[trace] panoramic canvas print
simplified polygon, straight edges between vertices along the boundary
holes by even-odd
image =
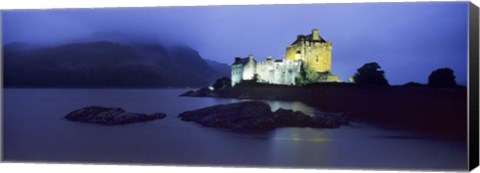
[[[384,3],[216,6],[25,10],[2,10],[2,75],[3,160],[11,162],[86,163],[169,165],[255,167],[334,169],[371,169],[468,170],[467,130],[468,2],[438,2],[434,3]]]

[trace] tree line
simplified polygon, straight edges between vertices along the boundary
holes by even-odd
[[[381,68],[379,64],[375,62],[371,62],[365,64],[359,68],[352,78],[352,82],[356,84],[376,85],[389,86],[388,80],[385,77],[385,72]],[[440,68],[435,70],[429,75],[428,80],[428,86],[435,87],[454,87],[458,86],[455,80],[456,78],[452,69],[448,68]],[[416,86],[421,86],[422,84],[417,83],[413,82],[410,82],[405,85]]]

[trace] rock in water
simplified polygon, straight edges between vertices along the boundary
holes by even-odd
[[[131,113],[127,112],[121,108],[111,108],[96,106],[89,106],[74,111],[69,113],[65,117],[66,119],[74,121],[99,124],[108,125],[113,125],[124,124],[149,121],[157,119],[162,119],[167,116],[163,113],[144,114],[138,113]]]
[[[202,125],[210,127],[223,128],[231,129],[237,131],[248,131],[253,130],[257,131],[270,130],[275,128],[275,121],[269,105],[265,103],[261,102],[242,102],[225,105],[218,105],[204,108],[192,111],[183,112],[178,116],[184,121],[193,121]]]
[[[223,128],[230,129],[236,131],[263,131],[272,130],[278,127],[301,127],[324,128],[336,128],[349,122],[342,114],[327,113],[310,116],[299,111],[280,109],[272,113],[270,106],[266,103],[253,101],[248,101],[244,102],[222,105],[218,105],[181,113],[179,116],[183,121],[192,121],[208,127]]]
[[[218,95],[213,91],[208,88],[202,88],[200,89],[195,91],[193,90],[187,91],[187,92],[180,95],[180,96],[197,97],[217,97]]]
[[[300,111],[287,110],[285,109],[279,108],[278,110],[274,112],[274,116],[276,121],[277,126],[282,127],[307,127],[311,126],[312,122],[312,117]]]
[[[190,90],[180,95],[181,96],[193,96],[197,93],[193,90]]]

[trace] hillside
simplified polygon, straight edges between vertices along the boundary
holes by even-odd
[[[169,87],[195,87],[208,85],[217,78],[230,74],[223,69],[212,66],[195,50],[186,46],[177,47],[167,50],[164,46],[157,44],[122,44],[106,41],[97,41],[95,42],[72,43],[51,47],[24,49],[20,43],[4,46],[4,87],[27,87],[81,88],[100,88],[109,87],[132,88]]]

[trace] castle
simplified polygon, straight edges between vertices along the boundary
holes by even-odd
[[[319,34],[317,29],[313,29],[310,35],[298,35],[296,40],[291,45],[286,48],[286,57],[279,60],[273,60],[272,57],[267,57],[267,60],[263,62],[258,62],[250,55],[244,58],[236,57],[234,62],[232,65],[231,75],[232,87],[244,80],[255,80],[260,83],[264,83],[286,85],[296,85],[296,78],[302,77],[302,71],[316,72],[317,75],[314,82],[340,82],[339,77],[331,74],[331,55],[332,43],[323,39]]]

